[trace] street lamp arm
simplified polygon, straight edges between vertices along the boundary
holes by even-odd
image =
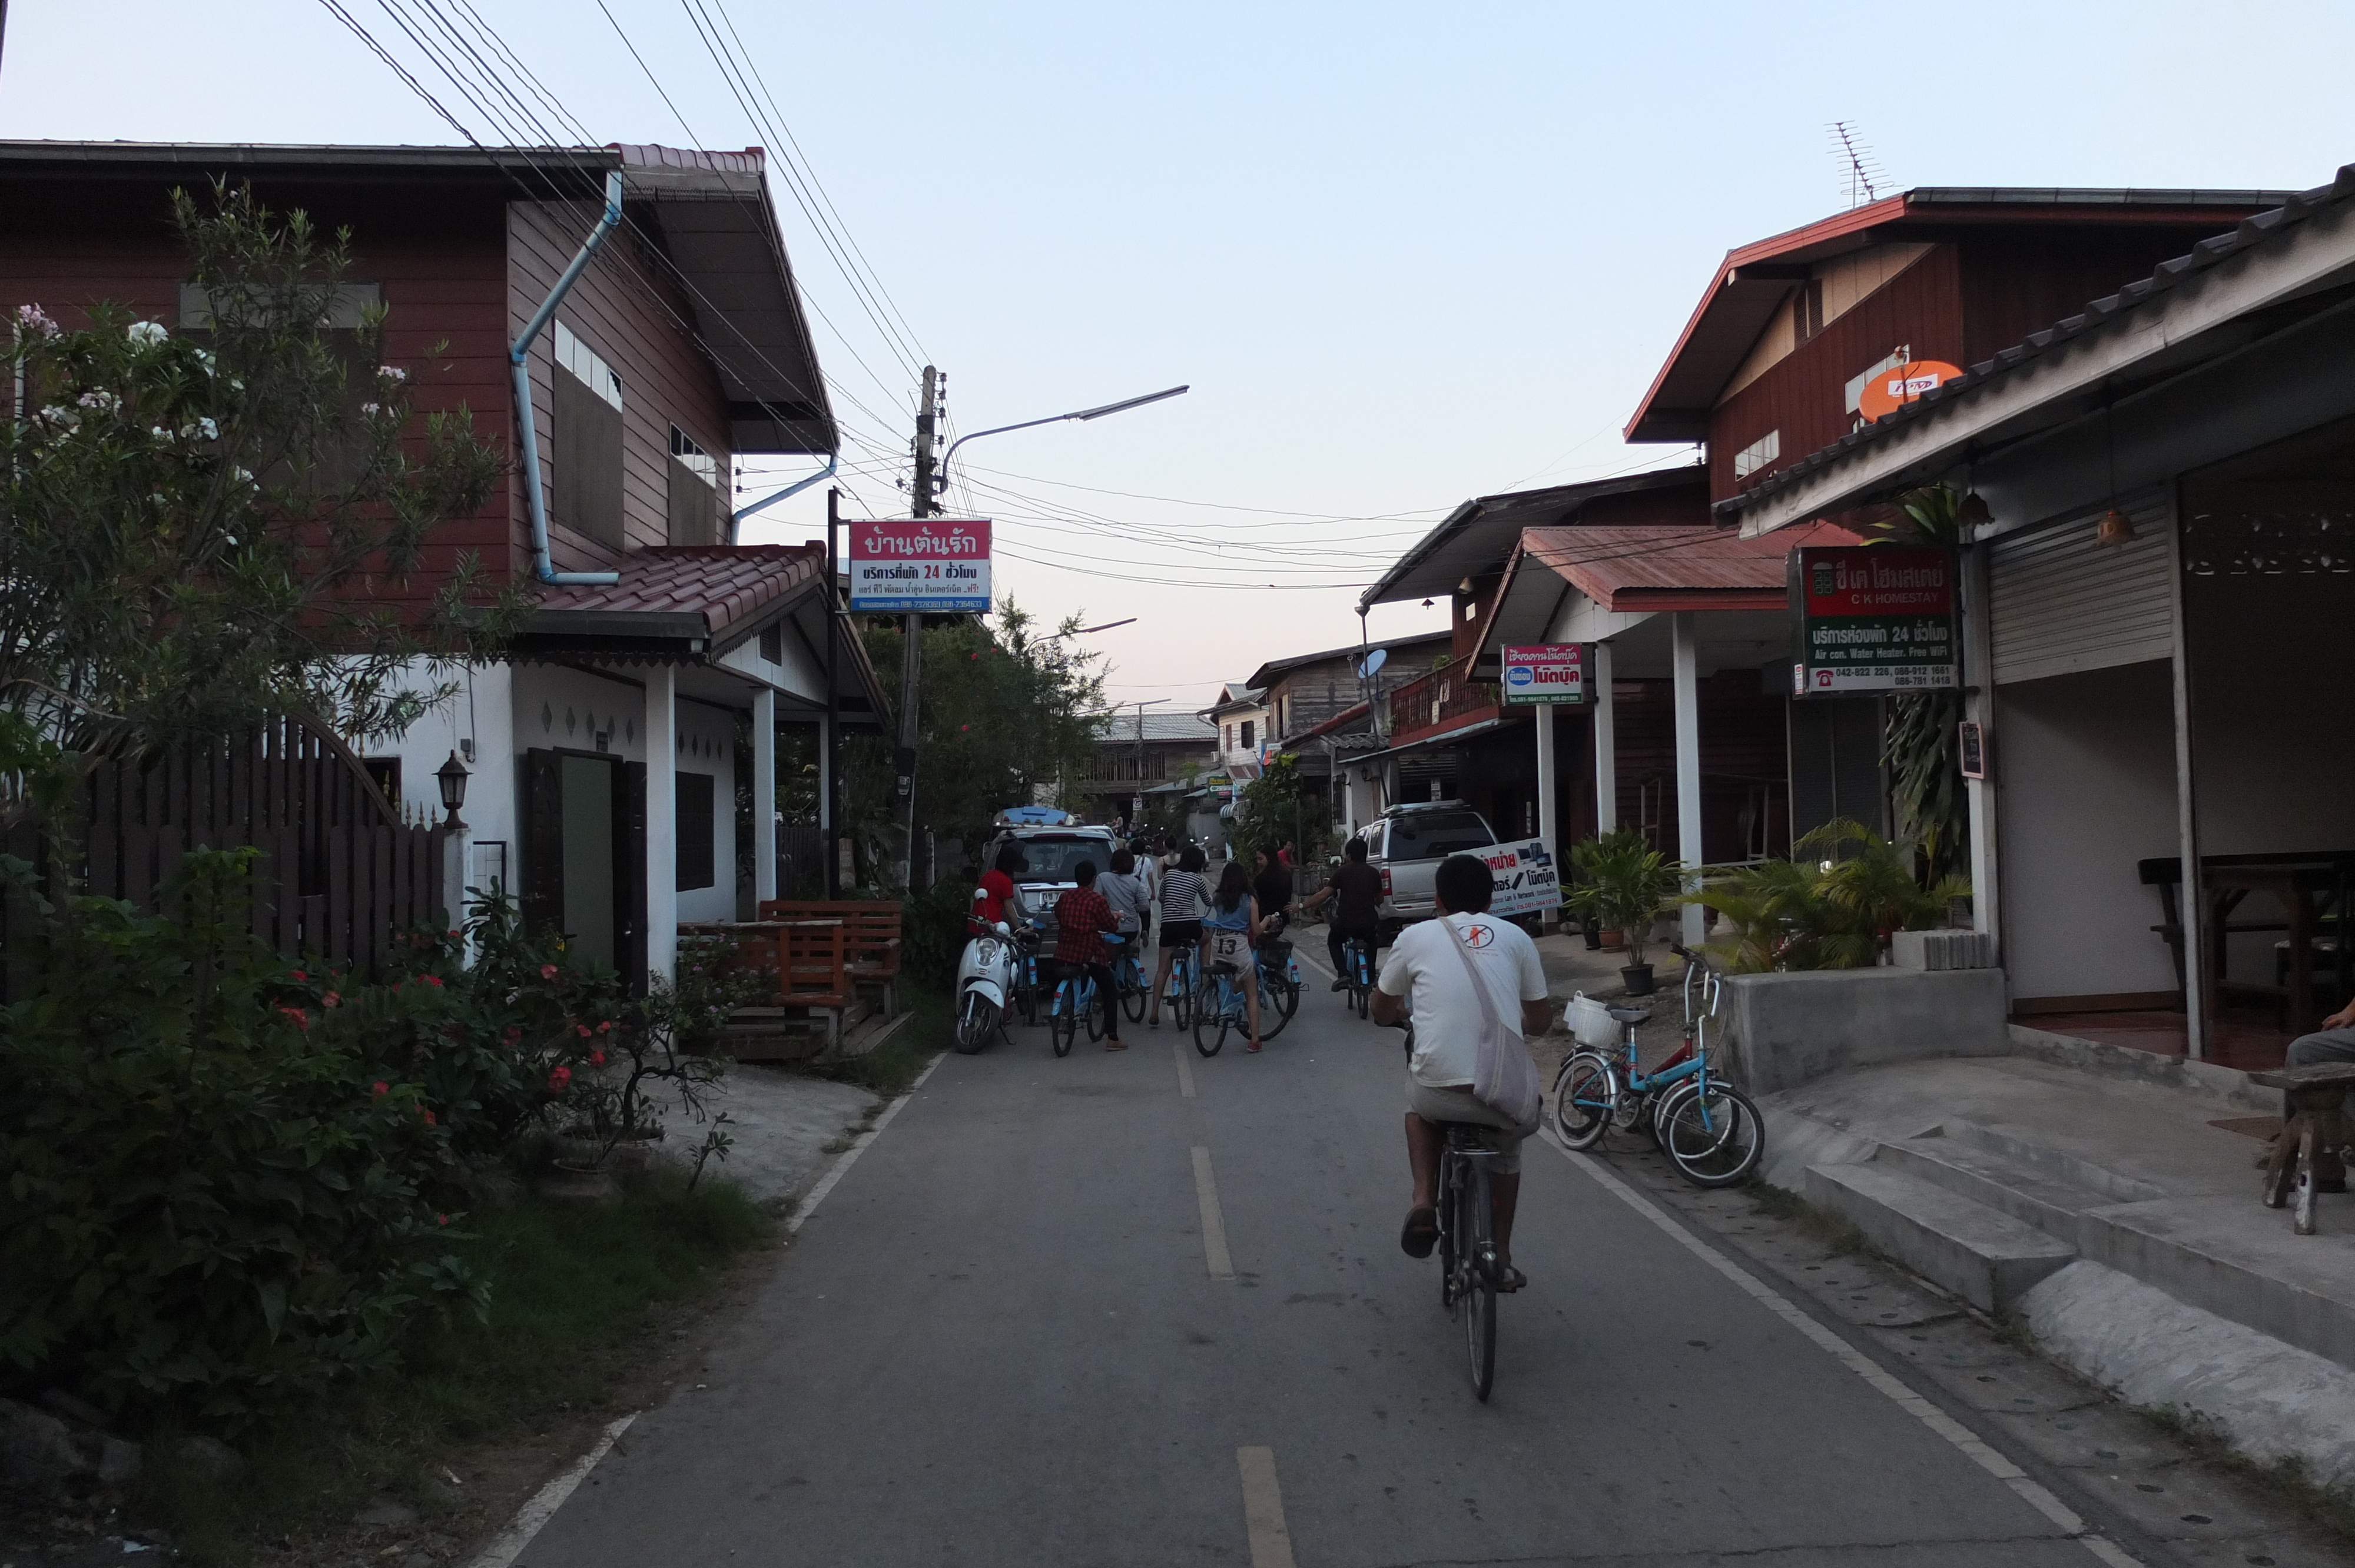
[[[947,450],[941,461],[941,471],[944,474],[957,449],[968,441],[988,436],[1063,421],[1086,421],[1183,394],[1189,390],[1189,384],[1087,409],[972,432],[958,438]]]

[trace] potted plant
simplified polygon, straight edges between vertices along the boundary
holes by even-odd
[[[1612,948],[1614,931],[1620,938],[1630,960],[1621,970],[1629,995],[1648,995],[1654,989],[1651,967],[1646,957],[1654,921],[1664,903],[1678,892],[1683,868],[1649,846],[1641,834],[1630,830],[1618,830],[1574,846],[1571,857],[1582,880],[1571,890],[1567,900],[1577,916],[1601,927],[1604,948]]]

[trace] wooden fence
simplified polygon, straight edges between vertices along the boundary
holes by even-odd
[[[252,916],[254,932],[289,958],[315,957],[368,979],[378,979],[393,938],[422,922],[444,919],[442,829],[406,821],[341,740],[313,718],[282,715],[236,738],[183,744],[144,763],[101,762],[83,781],[79,865],[88,892],[154,909],[155,890],[192,848],[259,848]],[[21,833],[9,849],[40,865],[43,851]]]

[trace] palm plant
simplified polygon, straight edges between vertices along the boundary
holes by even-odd
[[[1642,966],[1652,922],[1664,902],[1678,894],[1683,874],[1682,863],[1668,860],[1635,830],[1622,829],[1575,844],[1571,853],[1572,863],[1583,878],[1566,892],[1565,905],[1579,921],[1624,931],[1631,967]]]
[[[1739,868],[1691,898],[1727,917],[1734,935],[1709,949],[1735,972],[1861,968],[1875,965],[1894,931],[1933,928],[1942,920],[1951,901],[1968,893],[1967,879],[1949,874],[1925,889],[1913,875],[1916,847],[1907,840],[1892,842],[1853,821],[1839,819],[1813,831],[1796,842],[1791,858]]]

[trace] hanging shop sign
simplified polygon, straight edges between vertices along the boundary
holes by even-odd
[[[850,522],[849,610],[856,612],[984,613],[991,609],[991,523],[986,519],[930,518],[914,520]]]
[[[1872,374],[1860,390],[1856,411],[1867,421],[1877,420],[1964,374],[1961,368],[1951,364],[1932,360],[1912,360]]]
[[[1795,549],[1790,556],[1791,609],[1800,635],[1793,678],[1795,694],[1803,696],[1953,688],[1958,684],[1956,609],[1957,556],[1948,548],[1911,546],[1835,546]]]
[[[1489,913],[1504,918],[1550,912],[1560,907],[1561,896],[1555,863],[1541,837],[1514,843],[1494,845],[1475,852],[1488,864],[1494,880]]]
[[[1502,699],[1507,705],[1578,704],[1585,701],[1583,644],[1550,644],[1505,647],[1502,651]]]

